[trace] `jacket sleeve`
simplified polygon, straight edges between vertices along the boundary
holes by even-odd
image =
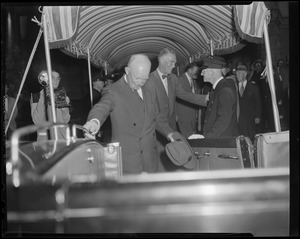
[[[103,92],[101,100],[96,104],[94,106],[91,110],[88,115],[87,121],[91,120],[95,118],[99,120],[100,121],[100,125],[102,125],[110,113],[114,108],[115,107],[114,98],[112,91],[107,87],[103,89]]]
[[[177,97],[190,103],[192,103],[201,106],[207,106],[206,97],[206,95],[196,94],[189,92],[188,92],[185,90],[183,88],[177,77],[174,76],[173,80],[175,85],[176,97]]]

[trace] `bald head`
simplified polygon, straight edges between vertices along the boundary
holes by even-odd
[[[128,67],[132,69],[134,68],[138,68],[150,66],[151,68],[151,63],[149,59],[146,55],[142,54],[135,54],[137,55],[132,55],[130,58],[129,62],[128,63]]]
[[[149,77],[149,75],[151,67],[151,63],[149,59],[146,55],[142,54],[135,54],[137,55],[132,55],[128,63],[128,65],[125,69],[126,74],[128,83],[132,89],[137,90],[143,85],[145,84]]]

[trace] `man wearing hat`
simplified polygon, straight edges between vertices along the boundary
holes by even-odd
[[[204,79],[204,82],[210,82],[212,85],[212,91],[209,98],[209,102],[207,108],[204,120],[203,132],[203,136],[206,138],[233,137],[239,135],[238,129],[237,118],[237,91],[235,81],[231,78],[225,78],[226,71],[225,66],[226,64],[222,57],[207,57],[203,59],[205,68],[207,69],[203,69],[201,73]]]
[[[239,133],[241,135],[248,136],[254,143],[254,139],[256,132],[256,125],[260,124],[261,114],[261,100],[258,87],[255,83],[249,82],[247,80],[247,76],[249,72],[245,64],[241,63],[237,66],[235,73],[238,82],[239,94],[239,104],[240,108],[238,121]]]

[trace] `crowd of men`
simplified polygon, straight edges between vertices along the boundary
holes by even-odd
[[[88,113],[84,127],[90,132],[84,136],[91,139],[99,136],[100,128],[110,128],[105,134],[110,134],[109,140],[120,143],[122,151],[123,174],[134,174],[172,171],[178,168],[172,164],[165,152],[166,145],[183,137],[187,139],[193,135],[198,134],[205,138],[235,137],[241,135],[249,137],[253,143],[256,132],[275,132],[271,98],[267,77],[262,75],[263,63],[260,59],[252,64],[251,69],[243,62],[239,62],[235,69],[229,68],[224,59],[216,56],[203,58],[200,62],[190,62],[181,75],[177,76],[172,72],[176,64],[176,54],[172,49],[163,48],[158,56],[158,67],[151,73],[151,62],[147,56],[143,54],[132,55],[121,78],[112,84],[106,85],[101,80],[94,81],[93,88],[97,97],[92,108]],[[38,80],[45,87],[39,92],[32,95],[30,100],[32,121],[36,124],[51,120],[49,90],[49,78],[46,71],[42,71],[38,76]],[[288,118],[289,110],[288,106],[289,96],[288,70],[283,61],[279,60],[274,70],[276,93],[280,91],[277,98],[279,106],[283,106],[281,112],[282,117]],[[71,102],[64,89],[59,87],[61,78],[59,72],[53,71],[52,76],[53,87],[55,91],[55,106],[58,123],[63,123],[67,124],[70,120],[70,108]],[[46,131],[38,131],[38,140],[48,138]],[[59,138],[66,137],[62,129],[58,133]],[[203,79],[199,83],[199,78]]]

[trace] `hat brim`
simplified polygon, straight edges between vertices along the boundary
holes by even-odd
[[[194,153],[194,152],[189,144],[185,138],[180,133],[176,132],[174,132],[173,135],[174,140],[177,141],[181,141],[185,143],[187,145],[190,152],[191,158],[189,161],[182,165],[179,165],[177,161],[171,158],[176,157],[176,155],[172,155],[170,154],[171,157],[169,157],[174,164],[179,166],[183,166],[188,169],[192,169],[196,167],[196,159]],[[167,153],[168,155],[168,151],[166,151]]]

